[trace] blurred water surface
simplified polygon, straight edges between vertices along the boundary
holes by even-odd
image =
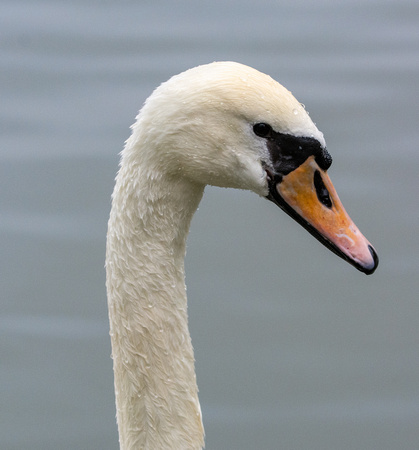
[[[103,268],[106,227],[118,157],[138,109],[155,86],[184,69],[215,60],[235,60],[255,67],[279,80],[303,102],[324,134],[334,161],[330,174],[348,211],[377,249],[382,263],[374,276],[366,277],[332,255],[274,206],[250,193],[209,188],[192,225],[186,262],[190,320],[208,449],[340,449],[412,450],[419,447],[418,204],[419,3],[415,1],[263,1],[111,1],[3,0],[0,18],[0,306],[0,449],[117,449],[117,438]]]

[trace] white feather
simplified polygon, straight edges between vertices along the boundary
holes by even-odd
[[[262,196],[267,195],[267,179],[261,163],[267,155],[261,139],[254,135],[251,127],[258,122],[267,122],[277,131],[298,136],[313,136],[325,147],[323,135],[319,132],[302,105],[286,89],[269,77],[251,68],[233,62],[221,62],[194,68],[172,78],[154,91],[140,112],[122,154],[120,168],[116,180],[108,229],[106,262],[110,328],[114,366],[117,413],[121,449],[200,449],[205,443],[194,368],[194,357],[188,326],[184,273],[185,244],[191,219],[201,199],[206,184],[252,190]]]

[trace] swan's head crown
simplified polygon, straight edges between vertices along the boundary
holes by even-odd
[[[305,109],[288,90],[268,76],[250,67],[235,62],[217,62],[196,67],[173,77],[156,89],[146,102],[133,127],[133,140],[142,143],[142,148],[153,152],[168,169],[177,170],[185,176],[203,184],[250,189],[261,195],[267,196],[267,185],[266,174],[263,166],[270,163],[269,149],[264,138],[253,130],[256,124],[267,124],[274,132],[297,138],[311,139],[320,148],[325,148],[324,138],[311,119]],[[146,129],[147,135],[142,131]]]

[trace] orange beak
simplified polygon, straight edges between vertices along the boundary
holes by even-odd
[[[271,184],[268,198],[276,203],[286,212],[303,226],[315,237],[333,252],[366,274],[372,274],[378,266],[378,257],[375,251],[350,218],[343,206],[326,171],[320,169],[315,160],[314,156],[310,156],[297,168],[283,177],[280,182]]]

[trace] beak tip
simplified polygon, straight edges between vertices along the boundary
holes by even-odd
[[[374,248],[370,245],[368,245],[368,248],[371,254],[373,260],[371,264],[367,266],[365,266],[361,269],[366,275],[370,275],[374,273],[374,272],[378,266],[379,262],[379,259],[377,254]]]

